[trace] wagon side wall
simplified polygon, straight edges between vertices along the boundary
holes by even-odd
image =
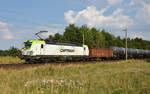
[[[108,49],[98,48],[90,48],[89,51],[89,55],[90,57],[101,58],[108,58],[113,57],[113,50],[112,49]]]

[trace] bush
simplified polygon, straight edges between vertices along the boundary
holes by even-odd
[[[21,52],[18,48],[12,47],[10,49],[6,50],[0,50],[0,56],[13,56],[14,57],[22,55],[21,54]]]

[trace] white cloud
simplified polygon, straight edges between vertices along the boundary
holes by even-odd
[[[39,30],[44,31],[42,30],[49,31],[47,33],[43,33],[42,35],[47,38],[48,37],[50,36],[48,35],[52,35],[52,36],[59,32],[63,31],[63,29],[62,28],[50,27],[50,28],[42,26],[42,27],[39,28]]]
[[[111,5],[115,5],[120,4],[124,1],[122,0],[108,0],[108,4]]]
[[[68,12],[63,15],[65,15],[65,19],[70,23],[75,23],[75,20],[77,19],[73,19],[73,17],[75,14],[75,12],[71,10],[68,11]]]
[[[132,0],[129,4],[129,6],[134,6],[135,4],[134,0],[133,2]]]
[[[150,37],[150,33],[146,31],[133,31],[129,29],[128,30],[128,37],[130,37],[132,39],[137,38],[141,38],[145,40],[150,40],[149,35]],[[110,33],[116,36],[120,36],[121,38],[125,38],[125,32],[121,30],[119,31],[117,30],[113,30],[115,31],[111,31]]]
[[[129,31],[128,33],[130,34],[128,34],[130,38],[141,38],[145,40],[150,40],[149,35],[150,37],[150,33],[146,31],[139,32],[133,31]]]
[[[146,40],[150,40],[150,18],[150,0],[130,0],[129,2],[122,0],[106,0],[107,2],[107,4],[105,4],[106,7],[99,10],[96,8],[101,8],[98,6],[89,6],[86,8],[82,10],[78,11],[70,10],[67,12],[65,12],[65,20],[69,23],[73,23],[77,25],[81,25],[86,24],[89,26],[106,29],[107,30],[112,30],[112,33],[115,35],[119,35],[124,36],[124,33],[120,32],[122,29],[122,27],[128,26],[129,32],[129,36],[132,38],[140,37]],[[131,32],[133,33],[130,33]]]
[[[150,24],[150,4],[148,4],[144,3],[142,8],[140,8],[137,12],[136,16],[136,20],[140,22],[140,23],[149,24]]]
[[[8,24],[0,22],[0,28],[8,26]]]
[[[41,33],[40,36],[44,39],[49,37],[49,35],[53,35],[57,33],[61,33],[61,35],[64,31],[64,26],[66,25],[58,24],[51,24],[47,25],[41,25],[30,28],[20,28],[13,26],[14,27],[10,29],[16,32],[13,32],[16,34],[14,36],[16,37],[13,37],[14,40],[21,41],[22,39],[22,43],[24,40],[35,40],[38,38],[35,36],[35,32],[36,33],[40,31],[49,31],[46,33]]]
[[[9,30],[8,28],[4,29],[3,29],[2,33],[3,31],[3,38],[7,40],[13,39],[13,35],[12,34]]]
[[[10,26],[12,26],[6,23],[0,22],[0,33],[2,33],[2,35],[1,35],[3,39],[8,40],[13,39],[14,36],[12,34],[9,29]]]
[[[48,33],[43,33],[42,35],[46,37],[48,37],[50,35],[54,36],[55,34],[63,30],[60,28],[46,28],[48,29],[44,29],[48,31]]]
[[[83,24],[87,24],[88,26],[103,27],[118,28],[118,29],[123,27],[127,25],[129,26],[133,24],[133,21],[129,16],[123,15],[123,9],[119,8],[114,11],[113,13],[108,16],[104,16],[104,13],[109,9],[105,8],[101,9],[102,10],[97,10],[95,6],[90,6],[85,9],[78,12],[76,12],[72,10],[70,10],[64,14],[65,16],[65,18],[68,23],[72,23],[81,25]]]
[[[143,33],[139,32],[138,33],[136,32],[131,32],[130,36],[132,37],[130,38],[144,38],[144,37]]]

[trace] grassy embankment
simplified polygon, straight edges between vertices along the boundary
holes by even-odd
[[[18,57],[14,57],[6,56],[0,56],[0,64],[14,64],[23,63],[24,61],[19,59]]]
[[[0,94],[150,94],[150,63],[145,61],[134,60],[130,60],[126,62],[125,61],[113,63],[99,63],[93,64],[79,65],[72,64],[63,66],[45,65],[37,67],[31,68],[27,68],[20,70],[4,69],[0,69]]]

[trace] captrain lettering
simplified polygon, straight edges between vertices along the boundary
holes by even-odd
[[[60,49],[60,52],[75,52],[75,50],[73,49]]]

